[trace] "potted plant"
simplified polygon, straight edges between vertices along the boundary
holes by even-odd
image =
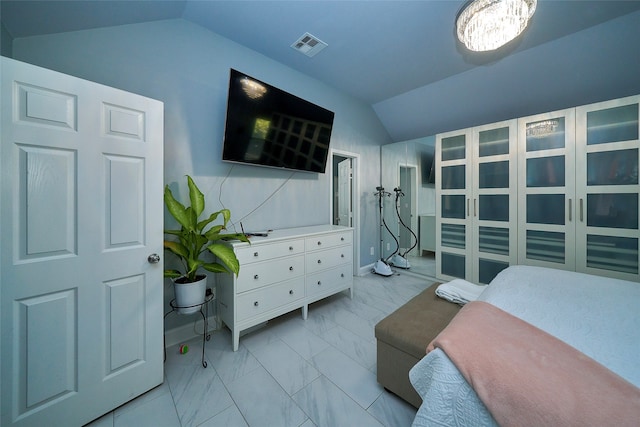
[[[223,234],[231,215],[229,209],[224,209],[214,212],[200,222],[199,218],[205,207],[204,195],[198,188],[191,177],[187,175],[190,202],[191,206],[187,207],[175,199],[169,187],[165,185],[164,201],[169,212],[182,228],[173,230],[167,229],[163,232],[172,238],[164,240],[164,248],[177,256],[182,265],[182,270],[168,269],[164,271],[164,277],[173,280],[176,299],[175,303],[179,312],[185,314],[192,313],[200,310],[201,305],[204,301],[206,292],[206,276],[201,269],[216,273],[238,274],[240,267],[239,262],[233,250],[221,242],[227,240],[239,240],[248,242],[247,237],[243,234],[234,233],[230,234]],[[217,260],[209,261],[210,253],[214,255]],[[220,216],[222,224],[213,224]]]

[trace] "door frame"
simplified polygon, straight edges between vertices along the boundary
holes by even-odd
[[[417,196],[418,186],[418,165],[406,163],[404,164],[400,164],[398,168],[398,184],[402,183],[403,168],[408,181],[411,183],[411,188],[404,195],[409,197],[410,205],[410,226],[415,235],[419,237],[418,223],[417,202],[418,194]],[[412,251],[407,253],[407,256],[419,256],[418,243]],[[398,238],[400,238],[400,233],[403,227],[399,223],[398,228]],[[408,230],[409,235],[410,241],[412,237]]]
[[[352,227],[354,231],[353,258],[355,262],[353,264],[353,272],[356,277],[358,275],[360,262],[360,208],[358,199],[359,189],[359,169],[360,155],[356,153],[335,149],[330,149],[330,161],[329,170],[330,174],[329,185],[329,224],[333,224],[334,203],[336,192],[334,177],[334,161],[335,157],[347,158],[351,159],[352,174],[351,183],[351,202],[352,210],[351,214],[352,222]]]

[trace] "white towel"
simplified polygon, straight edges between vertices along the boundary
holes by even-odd
[[[455,279],[447,283],[444,283],[438,286],[435,293],[439,297],[454,303],[462,305],[477,299],[482,292],[487,286],[476,285],[462,279]]]

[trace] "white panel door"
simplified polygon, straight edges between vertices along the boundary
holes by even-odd
[[[0,250],[1,344],[1,425],[6,426],[83,425],[159,384],[163,381],[163,292],[162,263],[149,263],[148,256],[162,251],[163,206],[162,197],[163,103],[2,57],[1,169],[0,230],[2,237]]]

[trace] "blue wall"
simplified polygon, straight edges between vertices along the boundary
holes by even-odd
[[[392,141],[371,107],[336,90],[192,23],[179,19],[16,39],[13,43],[13,58],[19,60],[163,101],[165,108],[164,180],[174,189],[180,189],[179,199],[187,200],[184,174],[191,174],[205,195],[208,210],[216,210],[224,206],[232,211],[232,220],[238,227],[241,219],[245,230],[262,230],[330,223],[330,174],[295,173],[265,168],[236,165],[220,162],[228,84],[229,68],[237,69],[335,112],[335,120],[331,148],[360,155],[360,244],[363,249],[358,265],[363,266],[376,261],[367,249],[378,244],[378,231],[375,198],[371,195],[380,179],[380,146]]]
[[[0,24],[0,54],[7,57],[12,57],[12,42],[13,40],[11,36],[8,32],[4,25],[5,24]]]

